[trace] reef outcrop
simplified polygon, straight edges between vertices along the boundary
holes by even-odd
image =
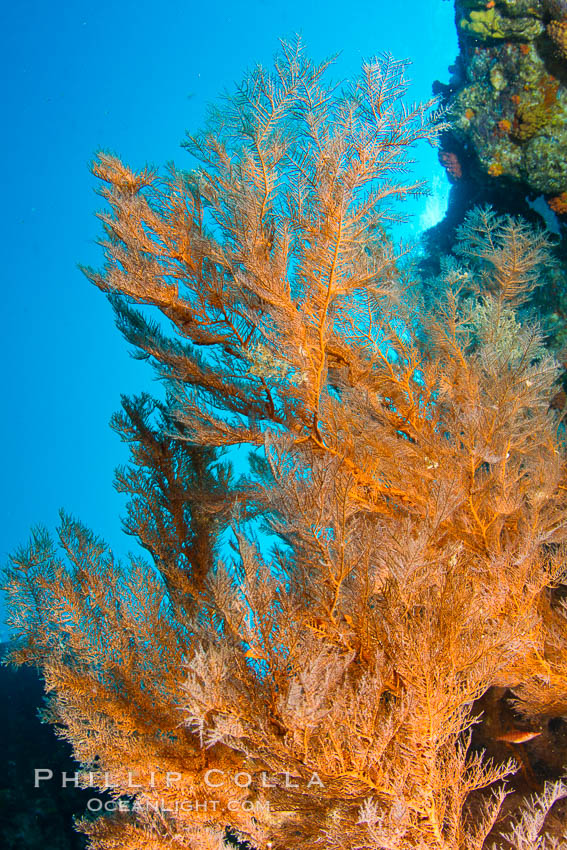
[[[538,292],[538,310],[554,349],[563,349],[567,339],[567,0],[455,0],[455,21],[458,34],[459,55],[451,68],[449,82],[434,82],[434,91],[443,103],[450,126],[441,138],[440,159],[452,184],[448,210],[444,220],[425,235],[429,256],[424,270],[436,274],[440,255],[451,253],[457,227],[471,208],[480,204],[488,204],[498,212],[520,216],[544,226],[556,236],[557,267],[549,270],[549,279]]]
[[[461,196],[456,206],[460,208],[486,200],[501,211],[526,213],[525,207],[542,197],[549,212],[560,217],[567,216],[567,28],[567,3],[555,0],[456,0],[455,9],[460,51],[448,84],[436,83],[435,88],[447,108],[452,127],[443,138],[441,158],[453,183],[465,182],[454,195]]]

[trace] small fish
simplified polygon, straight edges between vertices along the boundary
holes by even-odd
[[[495,737],[495,740],[518,744],[526,742],[540,735],[541,731],[538,731],[513,729],[503,733]]]

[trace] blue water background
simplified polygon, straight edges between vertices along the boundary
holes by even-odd
[[[139,0],[46,3],[21,0],[3,6],[0,57],[4,90],[2,146],[2,380],[0,530],[0,562],[28,537],[30,525],[39,522],[55,527],[58,508],[64,506],[107,540],[120,555],[135,546],[119,529],[124,500],[112,488],[113,467],[127,460],[127,451],[107,425],[123,394],[153,388],[150,368],[129,358],[127,345],[113,326],[112,313],[105,299],[77,270],[76,263],[101,265],[101,253],[95,243],[101,232],[93,213],[102,206],[87,166],[98,149],[110,150],[135,167],[175,160],[182,168],[190,163],[179,145],[186,132],[202,125],[206,105],[257,61],[268,66],[281,38],[301,33],[315,61],[340,51],[332,78],[345,78],[357,73],[362,60],[387,49],[397,58],[412,58],[410,99],[429,98],[433,79],[448,80],[447,68],[457,53],[452,3],[444,0],[409,0],[341,3],[298,0],[205,3]],[[419,173],[431,181],[434,195],[419,206],[411,227],[415,232],[442,216],[448,188],[435,151],[425,148],[419,150]]]

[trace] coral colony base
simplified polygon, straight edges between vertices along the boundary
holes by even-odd
[[[77,823],[93,850],[215,849],[242,841],[254,848],[476,850],[490,847],[523,850],[565,847],[567,664],[566,548],[567,462],[563,416],[555,405],[562,367],[549,350],[530,304],[552,261],[548,239],[523,221],[479,208],[466,216],[436,281],[419,281],[387,234],[399,201],[424,189],[409,173],[412,146],[447,130],[430,104],[406,104],[405,65],[386,55],[364,65],[358,79],[341,89],[326,83],[327,64],[312,64],[298,44],[284,45],[271,71],[256,68],[188,144],[192,170],[136,173],[112,156],[100,155],[93,166],[109,209],[101,215],[107,264],[87,274],[112,300],[119,327],[140,357],[151,361],[167,387],[167,399],[127,398],[112,424],[131,448],[131,464],[117,472],[117,487],[130,497],[125,526],[150,556],[120,565],[106,544],[70,516],[63,515],[57,543],[41,529],[12,557],[7,579],[17,640],[11,660],[41,669],[49,696],[45,716],[71,744],[82,771],[112,802]],[[468,31],[501,36],[503,4],[490,3],[482,14],[470,5]],[[248,471],[236,473],[226,459],[232,447],[248,447]],[[218,776],[244,777],[208,790]]]

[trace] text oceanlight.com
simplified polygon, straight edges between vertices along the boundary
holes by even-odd
[[[125,812],[155,811],[164,814],[172,814],[178,816],[183,814],[225,811],[270,812],[270,806],[268,800],[243,800],[235,798],[223,801],[209,798],[197,799],[182,799],[173,801],[156,798],[150,798],[143,801],[137,800],[117,799],[103,801],[99,798],[90,798],[87,803],[87,809],[93,813],[118,811]]]

